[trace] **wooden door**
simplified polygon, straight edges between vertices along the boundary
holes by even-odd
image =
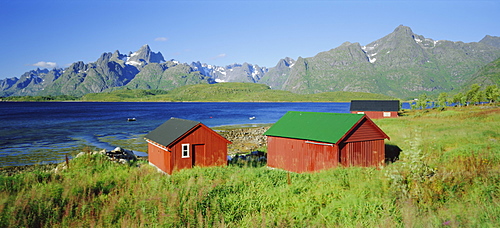
[[[192,165],[195,166],[205,166],[205,145],[203,144],[194,144],[192,150]]]

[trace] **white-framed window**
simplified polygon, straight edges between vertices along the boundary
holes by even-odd
[[[182,158],[186,158],[190,157],[190,144],[183,144],[181,145],[182,151]]]
[[[391,117],[391,112],[383,112],[383,117]]]
[[[357,112],[357,114],[366,114],[363,112]]]

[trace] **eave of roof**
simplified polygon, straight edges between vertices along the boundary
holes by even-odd
[[[145,138],[165,146],[169,146],[174,141],[199,124],[201,124],[200,122],[176,118],[172,118],[167,121],[146,135]]]
[[[343,141],[344,141],[347,136],[354,131],[354,129],[358,124],[362,124],[364,121],[364,124],[368,124],[375,128],[378,132],[379,131],[384,139],[389,139],[390,141],[390,137],[383,131],[369,118],[365,115],[357,122],[357,123],[353,125],[351,129],[338,140],[338,142]]]

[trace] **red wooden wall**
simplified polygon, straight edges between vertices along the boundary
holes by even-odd
[[[306,172],[312,172],[332,168],[337,166],[339,161],[338,152],[338,148],[335,144],[316,142],[305,140],[268,136],[268,154],[267,161],[269,167],[277,168],[299,173]]]
[[[382,165],[385,159],[385,149],[384,140],[383,139],[379,140],[363,141],[355,142],[351,142],[343,143],[340,145],[341,151],[340,149],[341,164],[346,167],[353,166],[369,167]]]
[[[346,134],[342,140],[342,142],[351,142],[364,141],[380,139],[384,139],[386,135],[370,120],[364,118],[352,129]]]
[[[149,161],[159,169],[167,173],[171,174],[170,166],[170,152],[167,151],[167,148],[156,143],[151,141],[148,141],[148,157]]]
[[[268,136],[268,155],[267,159],[269,167],[277,168],[299,173],[306,172],[312,172],[336,167],[340,165],[347,166],[359,166],[366,167],[382,165],[385,159],[385,146],[384,140],[387,136],[369,119],[363,118],[344,136],[339,145],[329,143],[317,142],[301,139],[284,138],[282,137]]]
[[[370,120],[366,119],[362,119],[345,137],[340,144],[340,150],[341,164],[345,166],[361,166],[365,167],[381,165],[385,159],[385,148],[384,139],[386,135],[382,133],[380,129]]]
[[[228,141],[204,125],[198,125],[195,128],[179,138],[166,150],[161,149],[150,142],[148,143],[149,161],[157,167],[167,173],[170,174],[177,170],[194,167],[192,165],[201,166],[222,166],[227,164],[227,143]],[[186,158],[182,158],[182,144],[190,144],[190,156]]]
[[[363,114],[367,115],[370,119],[374,119],[391,118],[398,117],[398,112],[396,111],[385,111],[386,112],[390,113],[390,116],[388,117],[384,117],[384,111],[357,111],[351,111],[351,113],[356,114]]]
[[[203,125],[198,125],[194,131],[190,131],[190,133],[179,138],[171,147],[171,167],[172,171],[188,168],[192,168],[194,163],[197,166],[222,166],[227,164],[227,142],[224,138]],[[182,144],[190,144],[190,157],[186,158],[182,158]]]

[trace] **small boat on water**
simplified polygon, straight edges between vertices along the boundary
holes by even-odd
[[[136,118],[127,118],[127,121],[136,121]]]
[[[254,116],[251,117],[249,117],[249,120],[253,120],[257,118]]]

